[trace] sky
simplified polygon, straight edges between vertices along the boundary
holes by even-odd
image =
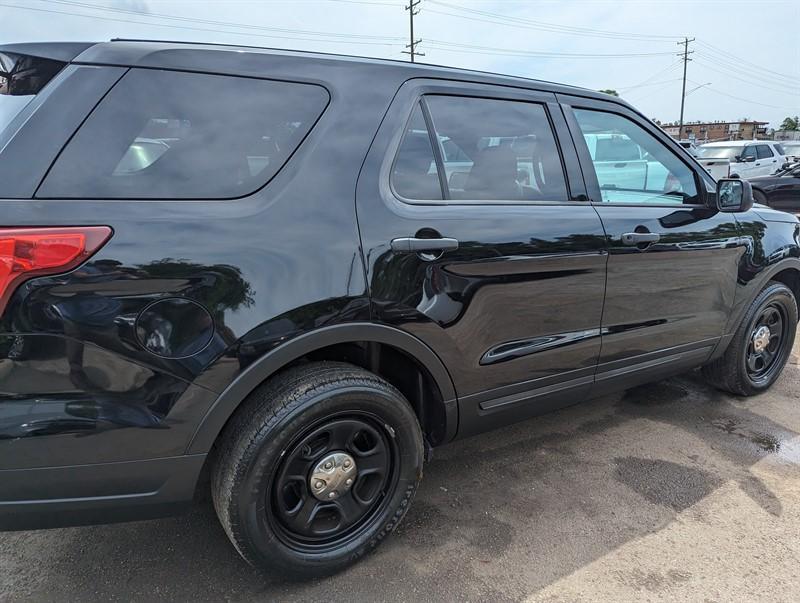
[[[417,50],[425,53],[420,62],[489,71],[599,89],[612,88],[650,117],[665,122],[677,121],[680,112],[682,63],[682,37],[693,38],[687,76],[685,121],[757,119],[777,127],[785,117],[800,114],[800,0],[420,0],[414,35],[422,40]],[[287,48],[402,59],[410,31],[406,0],[0,0],[0,43],[42,41],[102,41],[117,37],[198,41]]]

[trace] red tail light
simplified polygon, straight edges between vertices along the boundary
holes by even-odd
[[[8,300],[18,285],[29,278],[66,272],[80,265],[98,250],[111,237],[111,228],[104,226],[87,227],[15,228],[0,228],[0,314],[4,310]]]

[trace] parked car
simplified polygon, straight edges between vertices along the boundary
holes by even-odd
[[[761,176],[750,179],[754,196],[756,202],[784,211],[800,213],[800,163],[789,166],[770,176]]]
[[[772,174],[783,167],[787,162],[786,152],[779,142],[763,140],[754,140],[750,141],[727,141],[706,143],[698,147],[698,156],[702,162],[706,160],[726,160],[730,162],[728,175],[737,175],[743,178]]]
[[[800,274],[797,217],[753,204],[752,189],[745,179],[713,180],[688,153],[642,114],[620,99],[571,86],[419,64],[277,50],[147,41],[0,45],[5,100],[15,100],[0,129],[0,525],[12,530],[149,518],[182,511],[208,483],[219,519],[238,552],[253,565],[280,576],[315,576],[342,569],[376,547],[396,528],[411,504],[428,457],[443,444],[588,399],[700,367],[714,386],[744,396],[765,391],[778,379],[795,340]],[[596,151],[600,139],[636,147],[639,160],[609,167]],[[642,167],[662,177],[640,179]]]

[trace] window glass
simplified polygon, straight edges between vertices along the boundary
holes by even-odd
[[[533,200],[567,200],[568,196],[561,160],[545,109],[542,104],[492,99],[432,95],[425,97],[441,149],[450,199],[498,201]]]
[[[777,144],[774,145],[774,149],[779,155],[784,156],[787,154],[785,149],[783,145],[775,143]]]
[[[320,86],[235,77],[154,70],[131,69],[93,112],[62,153],[37,194],[42,197],[203,199],[240,197],[257,190],[273,177],[306,135],[327,104],[329,94]]]
[[[755,158],[756,156],[756,147],[753,145],[744,148],[741,154],[741,158]]]
[[[601,111],[576,109],[575,114],[592,159],[600,188],[603,202],[623,203],[684,204],[699,203],[694,172],[656,138],[634,122],[620,115]]]
[[[757,158],[761,159],[764,158],[769,158],[773,156],[772,151],[768,145],[757,145]]]
[[[418,200],[442,200],[442,192],[434,156],[434,152],[421,108],[419,103],[415,108],[406,128],[403,139],[393,166],[392,175],[392,184],[396,193],[403,198]]]

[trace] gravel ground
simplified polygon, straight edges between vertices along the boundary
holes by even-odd
[[[586,403],[437,450],[405,522],[376,553],[337,577],[306,584],[267,582],[240,560],[219,526],[209,500],[200,500],[189,514],[172,519],[105,526],[0,534],[0,601],[227,601],[422,601],[731,601],[798,601],[800,595],[800,373],[797,357],[771,392],[749,400],[730,397],[708,388],[695,373]]]

